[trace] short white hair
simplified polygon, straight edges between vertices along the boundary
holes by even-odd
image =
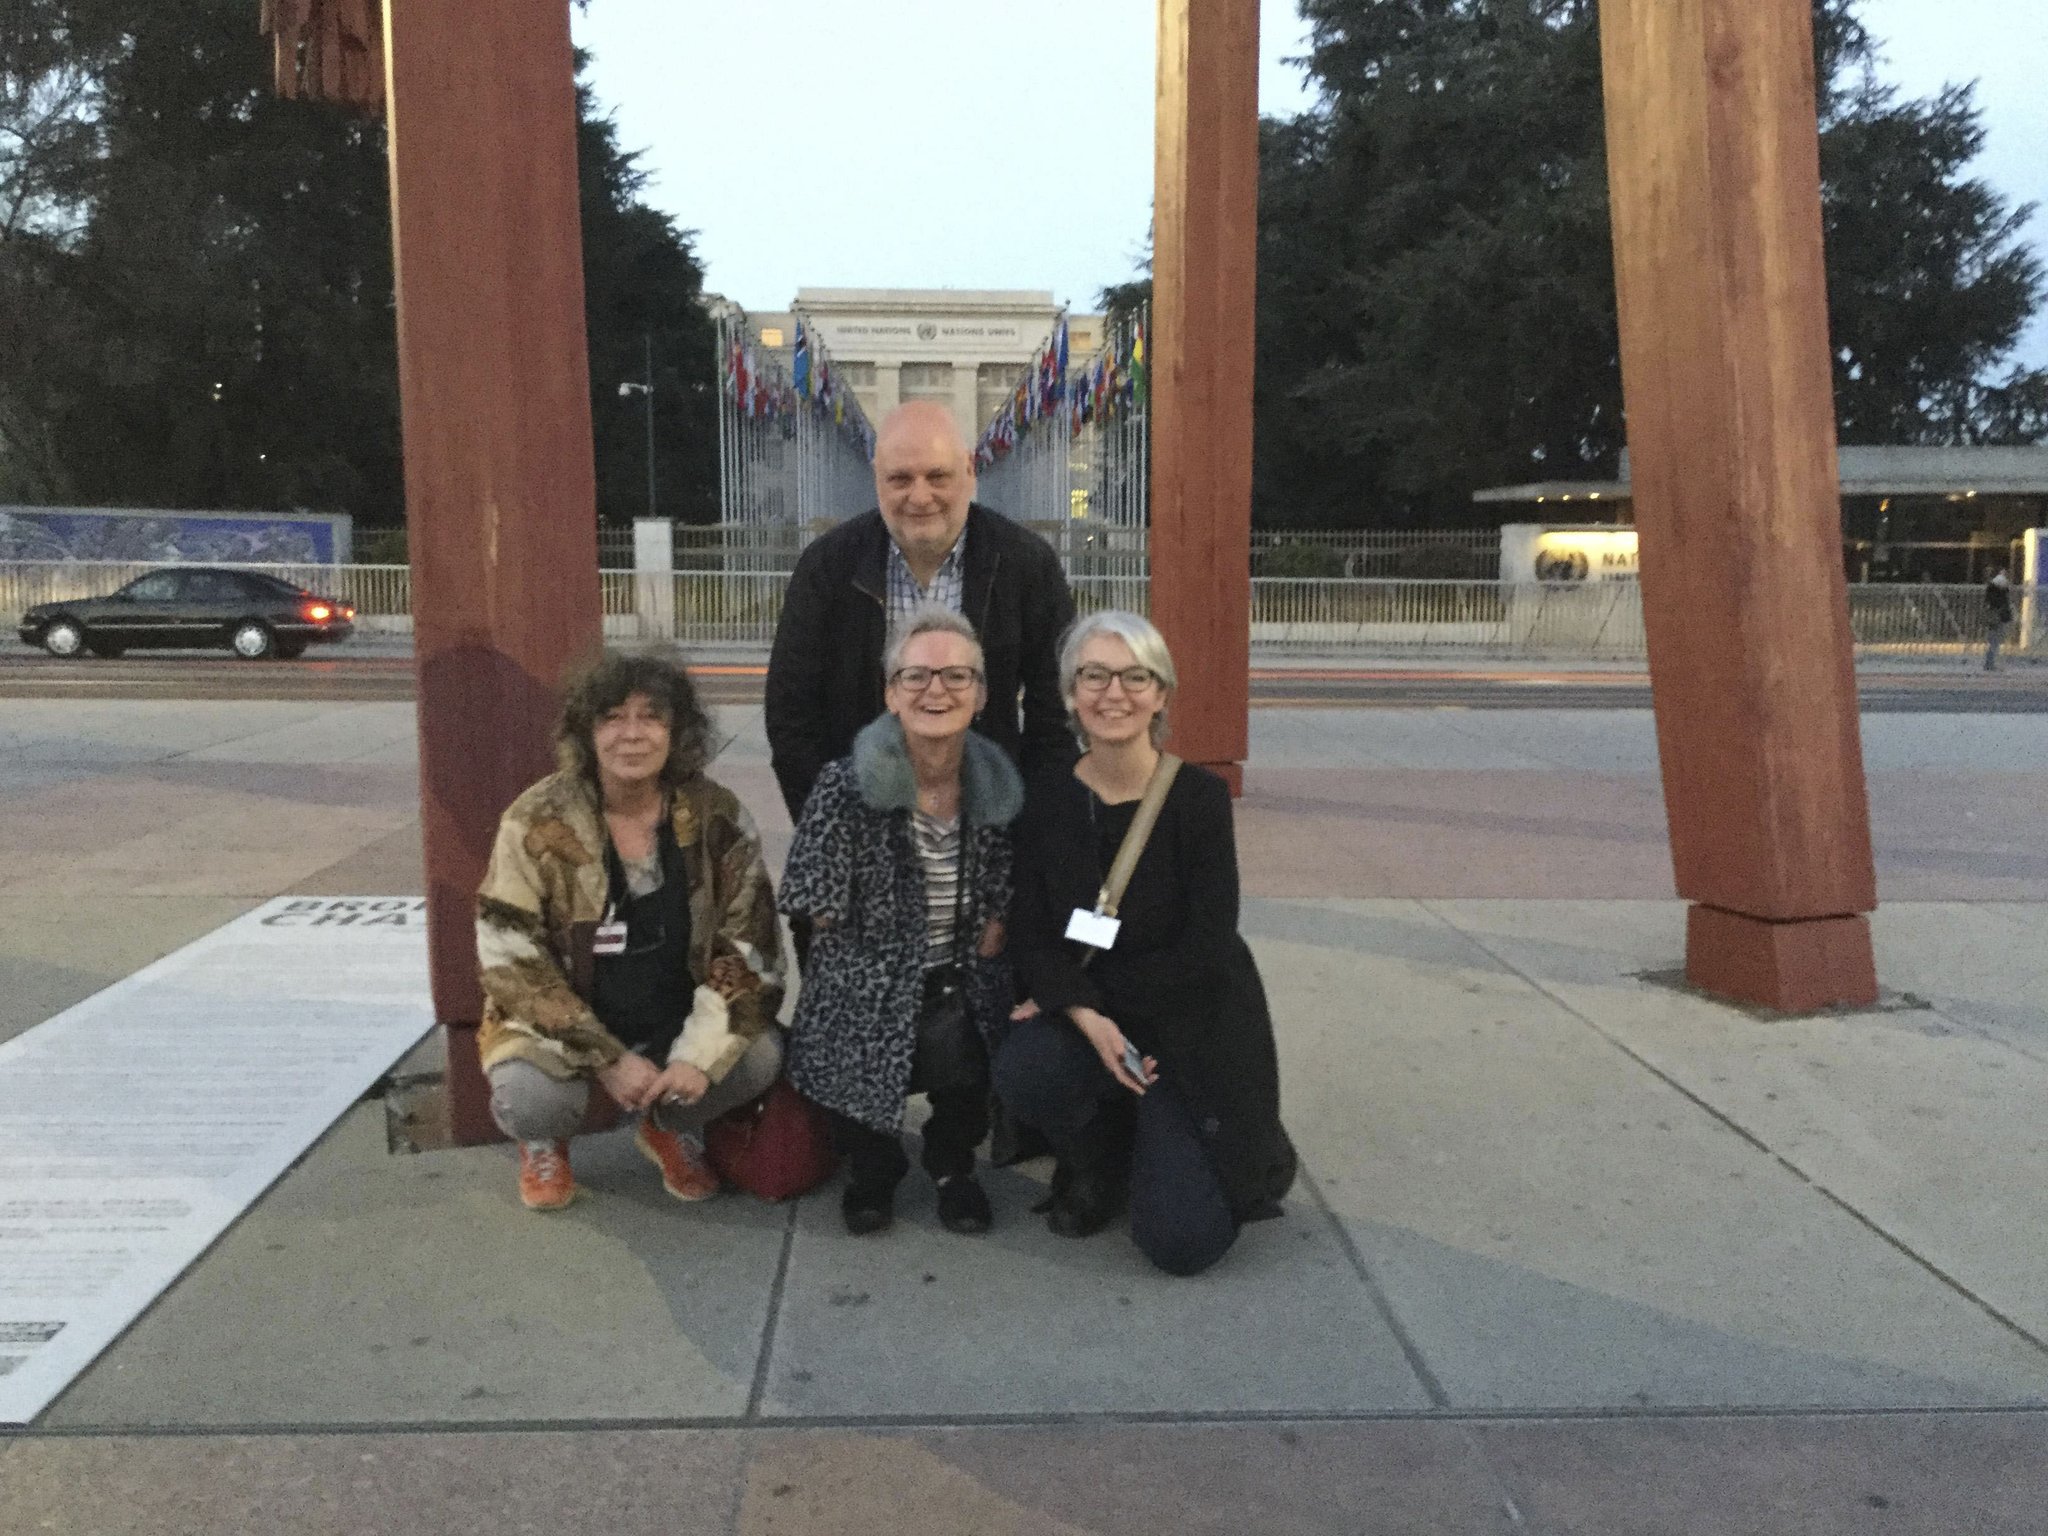
[[[943,633],[956,635],[968,641],[974,647],[976,668],[985,672],[985,658],[982,645],[973,624],[962,615],[940,604],[927,602],[911,610],[894,628],[884,652],[883,672],[886,683],[901,667],[903,653],[911,641],[924,634]]]
[[[1130,611],[1110,609],[1082,615],[1069,627],[1061,643],[1058,661],[1062,697],[1075,733],[1085,741],[1074,703],[1080,653],[1088,641],[1103,635],[1121,640],[1131,652],[1135,663],[1152,672],[1159,679],[1164,696],[1161,707],[1151,723],[1151,736],[1155,747],[1165,739],[1168,711],[1178,678],[1164,635],[1145,617]]]

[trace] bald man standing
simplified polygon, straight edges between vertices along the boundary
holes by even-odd
[[[933,601],[969,618],[982,640],[989,701],[974,727],[1006,750],[1026,773],[1074,752],[1057,674],[1056,645],[1075,612],[1054,550],[1029,530],[976,503],[973,458],[949,410],[934,402],[912,402],[893,411],[882,424],[873,461],[879,506],[848,520],[813,542],[797,562],[776,632],[766,683],[766,727],[774,772],[792,820],[796,820],[822,767],[851,751],[855,734],[883,711],[882,656],[891,625],[915,607]]]

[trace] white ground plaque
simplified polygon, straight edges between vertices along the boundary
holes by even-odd
[[[279,897],[0,1046],[0,1425],[29,1423],[431,1026],[423,901],[418,898]]]

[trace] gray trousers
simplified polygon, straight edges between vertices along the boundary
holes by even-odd
[[[1988,671],[1996,669],[1998,655],[2010,628],[2011,621],[2001,621],[1994,619],[1989,624],[1987,634],[1987,645],[1983,668]]]
[[[588,1108],[593,1082],[588,1078],[557,1080],[530,1062],[513,1058],[488,1069],[493,1117],[501,1130],[515,1141],[568,1140],[581,1128]],[[755,1039],[740,1060],[693,1105],[659,1105],[654,1112],[657,1123],[672,1131],[696,1135],[710,1121],[766,1092],[780,1074],[783,1054],[781,1032],[771,1025]]]

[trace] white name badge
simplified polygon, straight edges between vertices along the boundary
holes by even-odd
[[[1112,949],[1120,928],[1119,920],[1084,909],[1074,909],[1064,936],[1068,939],[1078,941],[1100,950]]]
[[[599,923],[595,931],[592,954],[602,956],[623,954],[626,950],[628,935],[627,923],[620,921]]]

